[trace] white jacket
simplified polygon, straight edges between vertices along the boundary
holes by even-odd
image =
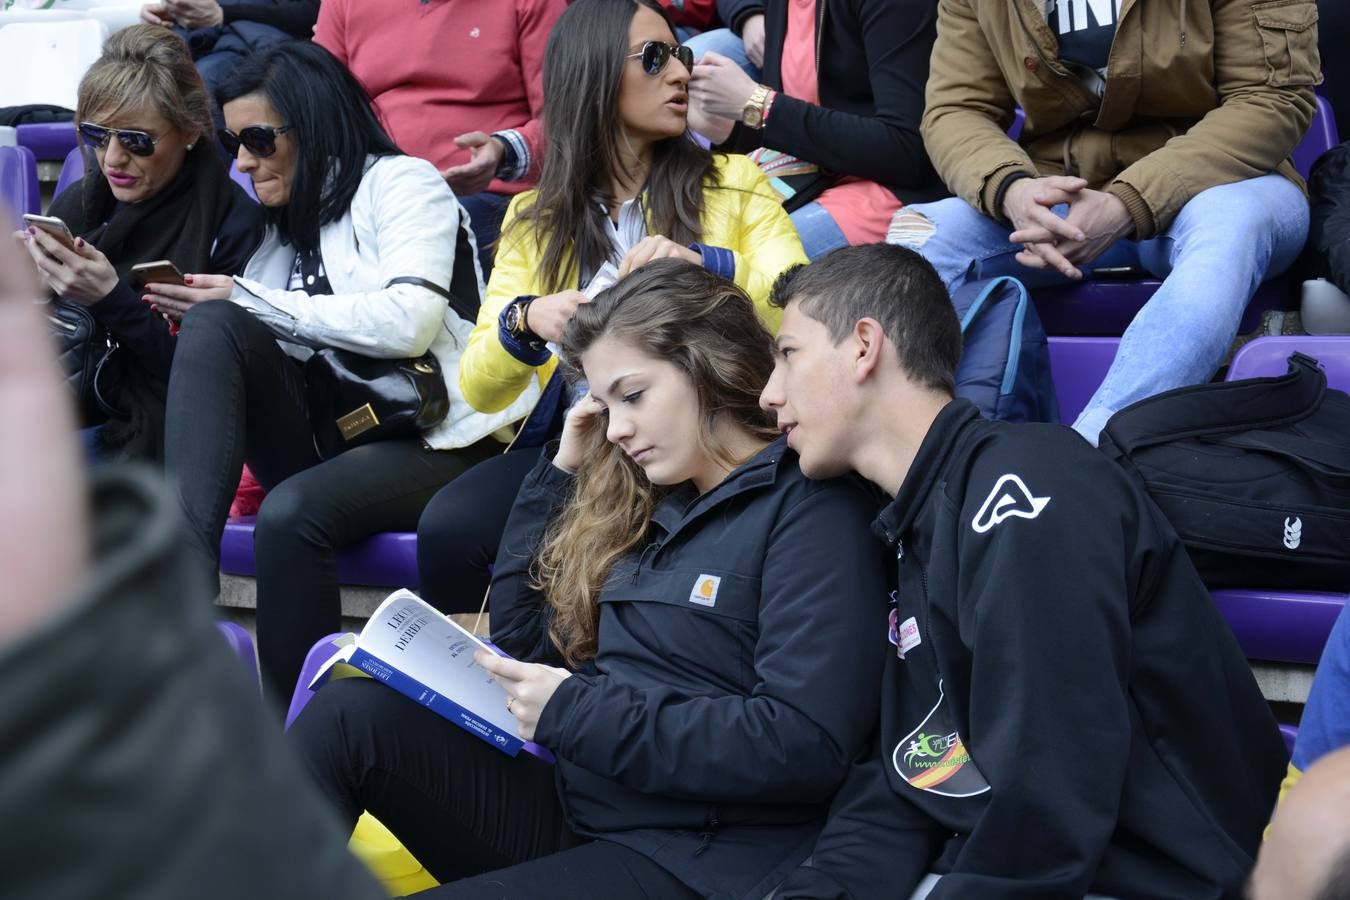
[[[474,324],[461,319],[441,296],[426,288],[406,283],[385,287],[390,280],[411,275],[447,288],[451,283],[457,234],[463,210],[431,162],[408,156],[369,158],[364,176],[343,218],[320,229],[320,248],[325,272],[335,294],[311,296],[300,290],[286,290],[295,261],[295,247],[283,243],[272,226],[238,278],[231,300],[252,312],[277,335],[285,352],[302,360],[317,348],[336,347],[377,358],[412,358],[431,350],[439,360],[452,404],[446,419],[423,434],[432,449],[462,448],[523,417],[537,401],[538,387],[499,413],[478,413],[464,399],[458,386],[458,364]],[[482,280],[475,253],[475,264],[481,296]]]

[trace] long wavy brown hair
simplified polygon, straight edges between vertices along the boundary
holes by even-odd
[[[544,111],[546,146],[536,193],[507,227],[501,241],[519,238],[517,229],[530,228],[543,253],[539,269],[548,293],[576,286],[582,273],[595,273],[612,253],[607,216],[596,201],[612,204],[610,177],[625,170],[618,105],[621,78],[627,61],[629,28],[638,6],[654,10],[670,25],[670,17],[655,0],[576,0],[560,15],[549,37],[543,67]],[[684,134],[655,143],[641,201],[651,231],[684,246],[701,238],[704,188],[718,185],[712,154]]]
[[[689,262],[667,259],[650,263],[578,308],[562,337],[563,359],[573,379],[581,377],[580,356],[603,337],[625,342],[652,356],[672,363],[688,377],[702,411],[698,442],[705,453],[730,468],[742,463],[715,439],[714,424],[726,422],[767,443],[778,436],[774,418],[759,407],[759,395],[772,371],[771,337],[760,323],[746,293],[733,283]],[[571,666],[596,656],[599,594],[615,564],[646,539],[653,511],[668,489],[654,485],[621,448],[605,439],[605,421],[602,416],[587,436],[587,444],[571,501],[547,529],[533,567],[535,583],[553,608],[549,636]]]

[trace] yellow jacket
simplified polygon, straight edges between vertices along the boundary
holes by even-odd
[[[797,233],[778,196],[758,167],[745,156],[718,154],[714,159],[721,186],[705,191],[701,243],[730,250],[735,256],[735,281],[752,299],[764,324],[776,332],[782,313],[766,303],[774,280],[786,267],[807,261]],[[533,376],[542,387],[556,367],[556,357],[536,368],[518,360],[505,350],[498,337],[499,318],[505,306],[519,296],[546,294],[539,270],[542,251],[529,228],[511,229],[520,205],[532,202],[534,190],[514,197],[505,214],[501,240],[484,300],[458,369],[461,392],[470,405],[483,413],[505,409],[528,387]]]

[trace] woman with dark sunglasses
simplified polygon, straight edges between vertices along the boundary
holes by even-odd
[[[168,399],[166,470],[177,481],[188,522],[186,544],[214,579],[222,530],[244,461],[266,491],[254,532],[258,645],[264,682],[275,699],[289,698],[308,647],[340,626],[340,598],[334,562],[335,549],[377,532],[412,529],[429,497],[466,468],[501,448],[486,437],[526,412],[523,403],[492,416],[476,412],[460,396],[455,372],[473,323],[460,317],[454,305],[476,306],[482,287],[472,233],[460,205],[432,164],[403,154],[380,125],[360,84],[329,52],[314,44],[291,41],[249,57],[218,93],[227,127],[220,136],[252,183],[269,222],[262,243],[237,279],[193,274],[189,286],[152,285],[155,302],[183,321]],[[430,351],[440,364],[451,403],[447,417],[414,436],[376,440],[323,459],[315,448],[303,360],[324,347],[385,360],[417,358]]]
[[[165,393],[176,342],[162,316],[142,300],[129,272],[134,264],[168,259],[184,272],[237,273],[262,238],[262,212],[231,179],[211,143],[210,99],[182,40],[163,27],[140,25],[120,30],[107,40],[103,53],[80,80],[77,105],[78,136],[86,157],[86,175],[55,198],[48,213],[62,219],[80,240],[72,250],[36,227],[24,233],[30,254],[50,291],[87,308],[120,345],[105,367],[99,390],[120,414],[94,431],[96,456],[162,459]]]
[[[766,304],[770,286],[780,271],[805,259],[798,236],[768,181],[746,157],[711,154],[690,139],[686,129],[690,53],[676,41],[669,18],[655,0],[577,0],[561,15],[550,37],[543,64],[548,148],[537,189],[512,200],[487,292],[458,375],[466,399],[479,410],[494,411],[540,398],[511,452],[490,460],[433,499],[419,525],[419,568],[424,597],[445,609],[477,609],[514,495],[546,439],[556,434],[568,401],[548,343],[556,341],[579,303],[603,286],[656,258],[683,258],[733,280],[749,294],[765,324],[776,329],[779,314]]]

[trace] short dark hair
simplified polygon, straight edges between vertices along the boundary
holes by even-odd
[[[807,265],[798,265],[780,274],[773,287],[769,303],[781,309],[797,301],[802,312],[824,325],[835,344],[844,339],[862,318],[874,318],[897,349],[901,368],[914,383],[954,395],[956,370],[962,348],[961,330],[948,292],[933,266],[915,251],[887,244],[869,244],[840,248]]]
[[[267,209],[268,220],[277,226],[283,240],[302,250],[318,250],[320,227],[339,220],[346,214],[366,171],[366,157],[403,154],[383,127],[363,86],[335,56],[318,44],[307,41],[285,41],[248,55],[215,94],[220,106],[250,94],[264,94],[297,145],[296,164],[290,199],[283,209]]]

